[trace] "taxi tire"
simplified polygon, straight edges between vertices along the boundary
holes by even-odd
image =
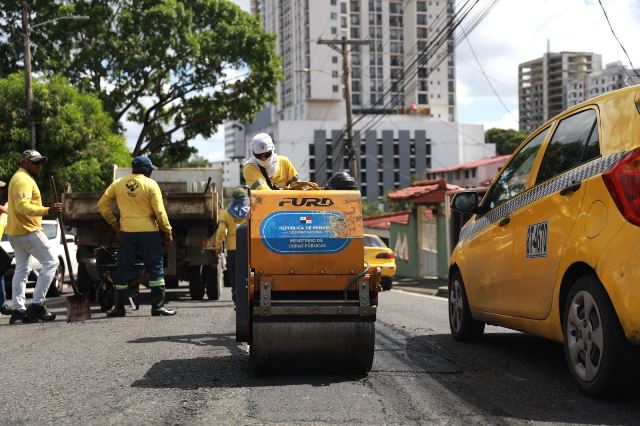
[[[626,339],[613,305],[597,277],[593,275],[584,275],[577,279],[568,294],[563,311],[563,343],[565,356],[571,375],[583,394],[596,398],[603,398],[616,397],[623,393],[629,384],[632,351],[631,346]],[[576,328],[568,323],[571,306],[574,301],[578,303],[587,295],[591,296],[598,313],[602,336],[601,358],[598,371],[592,380],[587,381],[582,378],[576,370],[570,354],[570,341],[569,336],[576,337]]]
[[[460,272],[456,270],[451,277],[448,300],[450,332],[455,340],[465,342],[472,342],[481,340],[483,336],[485,327],[485,323],[474,319],[471,314],[463,281]],[[455,320],[459,321],[457,328],[454,322],[454,314],[458,316]]]

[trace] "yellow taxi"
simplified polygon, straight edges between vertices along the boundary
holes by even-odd
[[[390,290],[392,286],[392,277],[395,276],[396,271],[395,256],[392,250],[388,248],[386,244],[376,235],[372,234],[364,234],[364,246],[365,262],[374,267],[381,267],[382,279],[381,285],[383,290]]]
[[[637,353],[640,340],[640,84],[590,99],[563,112],[545,123],[525,139],[496,177],[482,200],[473,192],[467,191],[456,194],[451,203],[452,209],[474,214],[461,230],[460,239],[451,256],[449,272],[449,318],[451,333],[456,340],[480,340],[486,323],[522,331],[563,343],[567,362],[575,382],[585,394],[596,397],[619,391],[618,385],[628,374],[632,354]]]

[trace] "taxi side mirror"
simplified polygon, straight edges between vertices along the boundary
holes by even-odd
[[[477,192],[471,191],[466,191],[455,194],[451,202],[451,208],[458,211],[471,214],[480,213],[480,209],[478,205],[478,196]]]

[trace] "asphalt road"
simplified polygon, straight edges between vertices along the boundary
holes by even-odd
[[[108,319],[96,309],[89,322],[65,323],[64,298],[50,301],[60,318],[53,323],[8,326],[8,317],[0,317],[0,359],[0,421],[5,424],[263,424],[275,423],[422,424],[517,424],[532,423],[637,424],[640,417],[640,392],[620,401],[595,401],[580,395],[572,383],[559,344],[490,326],[482,344],[463,344],[453,341],[448,334],[446,299],[393,290],[382,294],[377,324],[376,351],[373,370],[364,377],[343,372],[292,372],[256,377],[251,373],[247,347],[234,342],[234,313],[227,288],[221,301],[190,302],[184,290],[173,291],[170,306],[179,309],[176,317],[151,317],[149,305],[143,305],[140,311],[129,311],[126,318]]]

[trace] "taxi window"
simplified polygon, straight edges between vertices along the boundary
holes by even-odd
[[[560,121],[541,162],[540,170],[536,179],[536,184],[540,183],[559,175],[577,166],[600,156],[597,123],[597,115],[595,110],[589,109],[569,117]]]
[[[549,128],[546,128],[526,144],[511,160],[506,166],[498,179],[490,189],[483,203],[484,210],[488,211],[496,207],[519,194],[525,190],[529,175],[535,159],[540,147],[544,140]]]
[[[364,238],[364,246],[367,247],[378,247],[385,248],[387,247],[384,243],[379,237],[375,236],[371,236],[365,235]]]

